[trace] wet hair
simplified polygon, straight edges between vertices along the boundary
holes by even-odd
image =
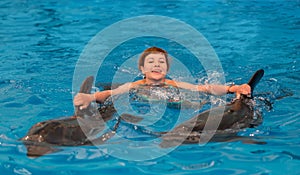
[[[169,64],[170,60],[169,60],[170,58],[168,57],[168,53],[164,50],[160,48],[156,47],[151,47],[147,49],[143,51],[143,52],[139,58],[138,65],[138,69],[141,70],[141,66],[144,66],[144,62],[146,57],[150,54],[155,53],[161,53],[165,56],[166,60],[167,68],[167,72],[169,69]]]

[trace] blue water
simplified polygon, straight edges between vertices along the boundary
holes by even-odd
[[[0,5],[0,71],[0,120],[0,174],[167,174],[300,174],[300,141],[299,137],[300,131],[299,85],[300,79],[299,57],[300,45],[300,1],[214,1],[210,2],[193,0],[189,1],[147,1],[131,2],[123,1],[113,2],[101,1],[41,1],[1,0]],[[261,68],[265,69],[265,76],[257,88],[257,100],[264,117],[263,123],[258,127],[241,131],[240,135],[259,137],[265,141],[265,145],[246,144],[241,142],[209,143],[205,145],[184,145],[161,157],[141,161],[127,160],[112,156],[105,151],[105,145],[99,148],[90,146],[66,147],[62,151],[35,159],[27,159],[25,146],[17,140],[24,136],[30,127],[37,122],[72,115],[73,111],[72,99],[74,94],[72,90],[73,77],[77,62],[86,45],[98,32],[119,21],[140,15],[160,15],[180,20],[196,29],[205,37],[217,54],[224,71],[227,82],[245,83],[254,71]],[[162,47],[188,67],[194,77],[191,81],[202,81],[206,74],[201,65],[194,64],[195,57],[182,45],[164,38],[147,36],[136,38],[120,44],[109,54],[99,70],[96,82],[110,82],[115,72],[119,71],[123,75],[133,77],[139,76],[135,63],[123,66],[123,62],[150,46],[155,45]],[[183,80],[191,78],[181,74],[179,70],[172,78]],[[142,23],[135,26],[139,28],[148,28]],[[263,102],[267,100],[272,103],[272,108]],[[176,36],[180,31],[174,29],[172,35]],[[126,35],[126,30],[119,30]]]

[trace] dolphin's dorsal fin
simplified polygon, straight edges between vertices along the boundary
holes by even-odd
[[[255,87],[259,82],[263,76],[264,74],[264,70],[262,69],[260,69],[256,71],[248,82],[247,84],[251,87],[251,98],[253,98],[253,92]]]
[[[90,76],[86,78],[82,84],[80,88],[79,94],[80,93],[91,93],[92,85],[93,87],[94,77],[92,76]]]
[[[91,93],[92,85],[93,87],[94,77],[92,76],[90,76],[86,78],[82,84],[80,88],[79,94],[80,93],[85,93],[89,94]],[[76,106],[75,109],[75,116],[79,117],[83,117],[86,110],[87,112],[89,109],[88,110],[89,106],[87,109],[82,110],[81,111],[79,106],[78,106]]]

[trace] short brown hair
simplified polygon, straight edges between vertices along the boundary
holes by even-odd
[[[151,47],[147,49],[143,51],[143,52],[139,58],[138,65],[139,70],[141,70],[141,68],[139,67],[144,66],[145,57],[152,53],[160,53],[164,54],[165,58],[166,58],[167,70],[168,72],[169,68],[169,60],[168,53],[164,50],[160,48],[156,47]]]

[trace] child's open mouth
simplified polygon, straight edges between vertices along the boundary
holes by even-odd
[[[159,73],[159,74],[163,72],[160,70],[153,70],[150,72],[155,73]]]

